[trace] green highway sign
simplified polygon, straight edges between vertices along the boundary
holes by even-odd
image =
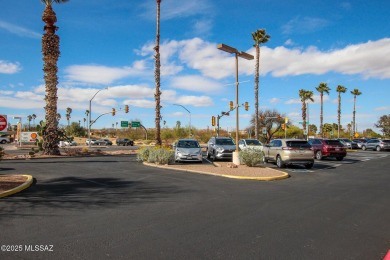
[[[140,127],[141,123],[140,125],[140,122],[133,121],[132,123],[131,121],[131,127]]]
[[[129,122],[127,121],[121,121],[121,127],[128,127],[129,126]]]

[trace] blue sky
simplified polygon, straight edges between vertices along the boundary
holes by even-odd
[[[326,82],[331,89],[330,95],[324,96],[324,123],[337,123],[337,85],[343,85],[348,88],[348,92],[342,95],[342,123],[344,127],[352,121],[353,97],[349,92],[357,87],[363,94],[357,97],[357,127],[359,131],[368,128],[375,129],[374,125],[382,114],[390,114],[390,2],[386,0],[365,1],[359,0],[351,1],[245,0],[241,1],[225,0],[209,0],[187,1],[163,0],[161,4],[161,46],[162,68],[161,83],[164,127],[174,127],[178,120],[184,125],[189,125],[189,113],[181,107],[173,104],[179,104],[190,110],[192,126],[204,129],[211,126],[211,116],[228,110],[230,100],[235,100],[235,65],[234,56],[216,49],[217,44],[223,43],[249,53],[255,54],[251,33],[263,27],[271,37],[271,41],[261,46],[260,109],[275,109],[289,118],[296,126],[301,119],[301,105],[298,94],[299,89],[313,90],[315,95],[315,102],[310,105],[310,122],[319,125],[320,106],[319,93],[314,89],[322,82]],[[154,0],[126,1],[91,0],[79,1],[71,0],[64,4],[54,4],[61,47],[61,56],[59,60],[58,111],[62,116],[61,124],[66,125],[65,113],[67,107],[72,108],[71,121],[82,122],[90,99],[100,89],[109,88],[100,92],[92,101],[92,118],[110,111],[113,106],[118,110],[127,104],[130,108],[130,113],[117,112],[116,116],[104,115],[97,121],[95,127],[107,128],[122,120],[141,121],[145,127],[154,127],[155,108],[154,97],[155,88],[154,77],[153,48],[155,44],[156,20],[156,4]],[[45,6],[39,1],[0,1],[0,114],[6,114],[12,124],[16,123],[13,116],[22,116],[25,123],[28,115],[37,114],[37,121],[44,119],[44,100],[45,91],[42,68],[41,39],[44,24],[41,17]],[[248,101],[252,108],[247,112],[240,108],[240,129],[247,127],[254,110],[254,61],[239,59],[239,95],[240,103]],[[235,129],[235,116],[221,118],[221,128]]]

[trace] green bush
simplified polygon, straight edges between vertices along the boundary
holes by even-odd
[[[162,164],[166,164],[173,163],[174,161],[174,151],[170,150],[170,149],[154,147],[144,147],[139,150],[139,151],[137,155],[137,159],[140,161],[148,162],[149,163]]]
[[[240,162],[250,167],[253,167],[261,163],[263,163],[263,152],[257,149],[252,148],[248,148],[239,152],[239,154]]]

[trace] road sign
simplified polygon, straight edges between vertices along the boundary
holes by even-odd
[[[4,133],[7,129],[8,122],[7,121],[7,116],[5,115],[0,115],[0,131],[4,131]]]
[[[121,127],[128,127],[129,126],[129,122],[127,121],[121,121]]]
[[[359,137],[359,134],[357,133],[355,133],[354,137],[357,138]]]
[[[289,123],[288,122],[288,118],[286,116],[285,120],[285,124]]]
[[[306,121],[306,124],[309,124],[309,121]],[[303,122],[299,122],[299,124],[303,124]]]
[[[141,124],[139,123],[141,122],[133,121],[131,124],[132,127],[140,127]]]

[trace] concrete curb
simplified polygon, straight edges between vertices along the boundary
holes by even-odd
[[[17,187],[10,190],[5,191],[0,193],[0,198],[8,196],[19,192],[29,187],[33,182],[33,177],[30,175],[20,175],[27,177],[27,180],[21,185],[20,185]]]
[[[259,177],[239,176],[229,175],[217,174],[209,172],[192,170],[187,169],[171,168],[170,168],[166,166],[153,164],[151,163],[143,162],[144,165],[158,168],[165,169],[180,171],[209,175],[234,179],[249,180],[265,181],[269,181],[285,179],[290,177],[290,175],[284,172],[278,171],[271,168],[267,168],[270,170],[276,171],[282,174],[278,176],[266,177]]]

